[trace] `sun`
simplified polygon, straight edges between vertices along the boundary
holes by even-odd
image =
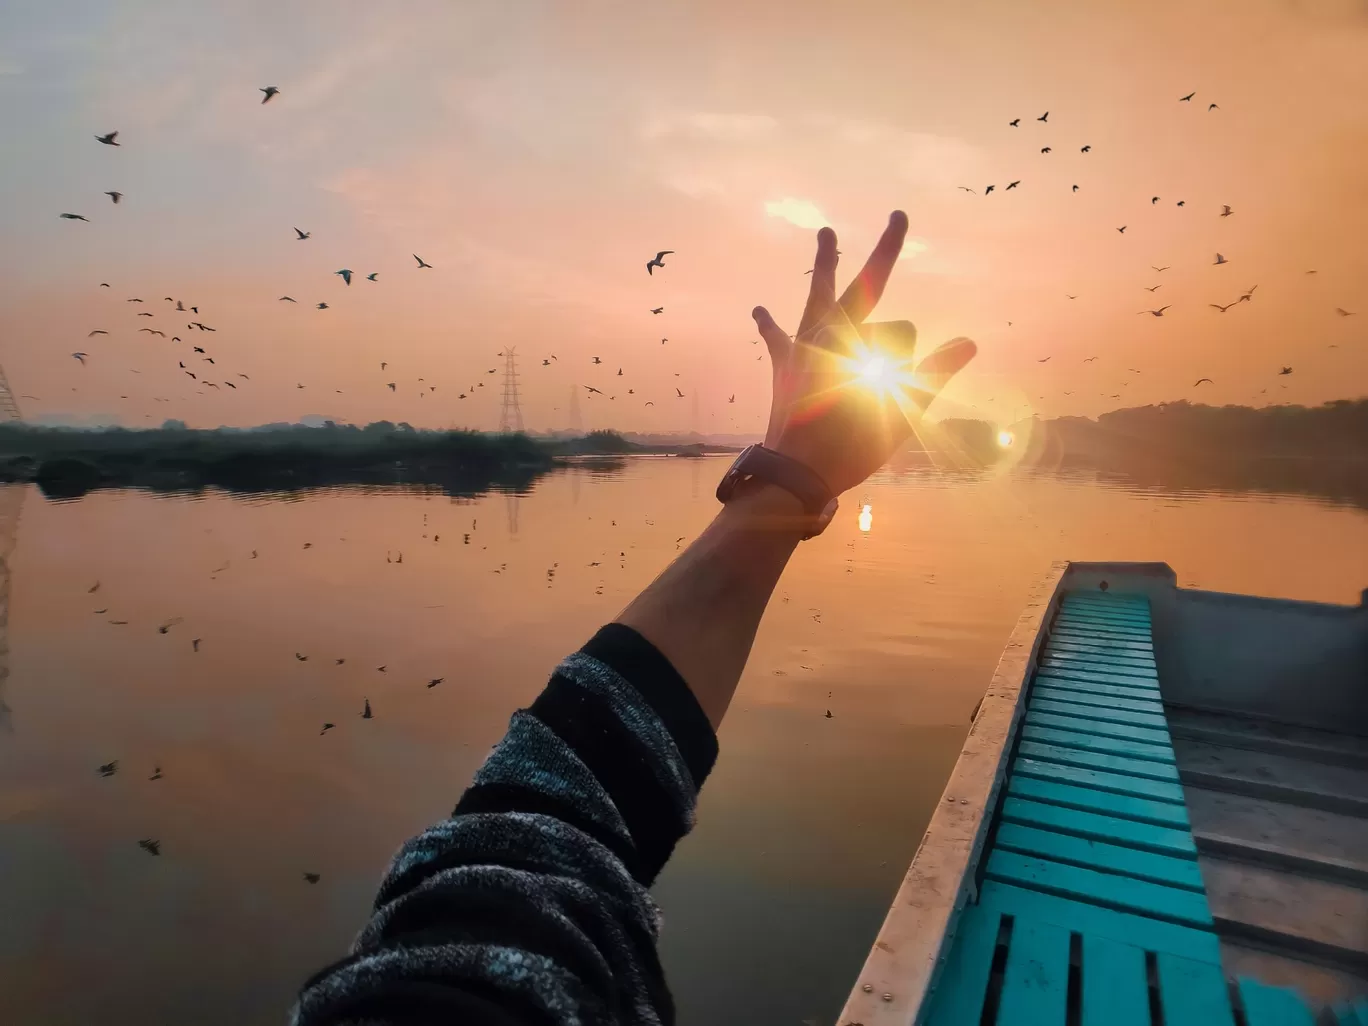
[[[859,371],[859,378],[867,385],[882,390],[892,382],[888,370],[888,363],[882,355],[873,355],[864,362]]]
[[[1001,448],[1006,449],[1011,447],[1015,440],[1014,434],[1008,430],[1004,429],[999,431],[996,437],[997,443]]]

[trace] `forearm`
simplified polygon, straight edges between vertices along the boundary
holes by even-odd
[[[805,523],[795,498],[771,486],[755,486],[722,509],[706,530],[616,618],[645,637],[670,661],[689,686],[715,730],[720,725],[747,660],[758,626],[771,594],[803,534]]]

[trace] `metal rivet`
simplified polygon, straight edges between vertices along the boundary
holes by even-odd
[[[960,804],[963,805],[967,805],[968,803],[968,799],[960,799]]]
[[[890,1002],[893,1000],[893,996],[890,992],[886,992],[882,994],[882,1000],[886,1002]]]
[[[863,985],[862,990],[866,993],[872,992],[874,988],[872,984],[867,983]]]
[[[952,803],[956,800],[951,796],[947,796],[945,800],[947,804],[948,803]]]

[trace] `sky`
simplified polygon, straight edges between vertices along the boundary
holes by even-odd
[[[838,284],[855,272],[895,207],[908,211],[910,238],[876,316],[914,321],[927,348],[959,334],[976,339],[980,356],[937,403],[940,417],[1094,416],[1109,409],[1185,398],[1213,403],[1319,402],[1368,392],[1368,5],[1361,0],[960,2],[735,0],[558,3],[511,0],[203,4],[149,0],[0,0],[0,362],[26,417],[112,417],[134,427],[177,417],[195,426],[245,425],[311,416],[492,430],[499,424],[504,349],[516,346],[523,420],[530,430],[567,429],[575,390],[583,428],[762,432],[769,400],[769,364],[748,313],[761,303],[793,331],[804,298],[819,225],[834,227],[844,256]],[[644,263],[661,248],[676,251],[650,276]],[[93,138],[117,129],[119,148]],[[201,312],[182,317],[167,296]]]

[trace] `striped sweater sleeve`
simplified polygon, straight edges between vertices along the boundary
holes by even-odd
[[[647,890],[692,824],[697,793],[717,757],[715,733],[683,680],[665,657],[633,629],[610,623],[579,651],[563,661],[531,708],[519,711],[449,818],[403,844],[383,879],[371,917],[347,956],[308,979],[291,1014],[293,1026],[581,1026],[674,1023],[674,1009],[656,953],[659,912]]]

